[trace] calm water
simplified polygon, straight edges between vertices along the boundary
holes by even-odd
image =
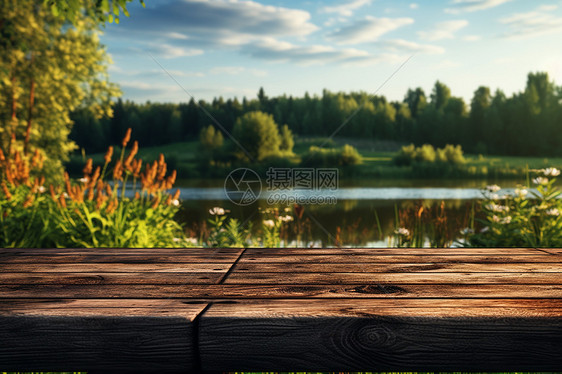
[[[386,180],[382,181],[361,181],[357,183],[341,183],[337,191],[326,191],[325,195],[336,196],[336,204],[305,205],[302,219],[289,225],[285,233],[287,242],[295,245],[295,240],[300,239],[299,246],[310,246],[331,245],[337,238],[347,246],[388,246],[387,236],[391,235],[395,227],[396,209],[403,210],[422,204],[427,207],[439,206],[443,201],[448,218],[459,230],[467,225],[469,213],[475,201],[482,197],[482,188],[494,182],[464,180],[458,181],[429,180],[423,181],[397,181]],[[257,231],[263,220],[269,218],[265,211],[272,208],[284,209],[291,206],[280,204],[269,204],[267,199],[269,195],[266,190],[257,202],[248,206],[241,207],[229,201],[222,185],[222,181],[185,181],[180,184],[183,207],[180,218],[186,225],[191,235],[196,236],[205,230],[206,220],[210,217],[209,210],[214,207],[221,207],[230,211],[229,216],[239,219],[247,227],[253,227]],[[519,181],[503,181],[496,183],[505,188],[499,193],[510,193],[517,185]],[[319,195],[317,191],[292,191],[288,195],[299,196]],[[382,238],[377,223],[377,216],[382,230]]]

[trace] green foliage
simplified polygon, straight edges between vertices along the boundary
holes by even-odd
[[[240,248],[245,246],[250,239],[250,229],[242,227],[242,226],[237,219],[229,218],[225,214],[229,212],[217,207],[209,211],[213,218],[207,219],[211,229],[210,234],[205,244],[210,247],[231,247]]]
[[[451,91],[444,83],[436,82],[429,99],[421,88],[409,90],[402,102],[389,102],[386,98],[361,92],[342,93],[324,90],[319,97],[306,94],[302,97],[283,96],[269,97],[262,91],[258,98],[241,100],[217,98],[209,102],[192,100],[188,103],[172,104],[116,102],[114,109],[114,118],[98,120],[83,114],[72,116],[76,123],[72,136],[73,140],[90,152],[99,152],[108,144],[117,144],[125,129],[131,127],[135,130],[140,144],[144,146],[160,145],[180,141],[197,139],[201,129],[208,125],[209,120],[200,108],[205,108],[229,133],[233,133],[235,121],[247,113],[260,110],[271,115],[276,123],[285,124],[292,133],[301,138],[326,138],[336,132],[338,137],[375,141],[396,142],[400,144],[430,144],[435,148],[442,148],[449,144],[458,144],[467,152],[477,154],[535,156],[562,156],[562,135],[558,125],[562,116],[562,88],[553,84],[546,73],[531,73],[527,78],[527,84],[524,90],[509,97],[500,91],[492,92],[484,86],[478,88],[468,106],[462,98],[452,96]],[[347,118],[359,108],[358,112],[342,127]],[[155,121],[160,125],[155,131]]]
[[[68,140],[71,124],[70,112],[80,109],[88,111],[93,118],[111,114],[111,98],[119,94],[118,88],[108,81],[107,66],[109,59],[95,32],[96,25],[91,19],[77,16],[72,28],[67,26],[63,20],[53,16],[49,10],[32,0],[5,0],[0,6],[2,48],[0,54],[0,133],[0,146],[7,154],[16,148],[26,153],[32,148],[40,150],[46,157],[43,172],[50,180],[61,173],[63,162],[67,160],[69,152],[75,148],[74,142]]]
[[[558,169],[548,168],[535,172],[539,175],[532,180],[536,189],[528,193],[528,189],[521,187],[515,190],[515,194],[498,195],[500,190],[498,186],[489,186],[485,192],[485,197],[480,203],[480,207],[484,213],[485,218],[479,221],[484,228],[478,232],[468,237],[468,244],[472,246],[493,247],[562,247],[562,201],[558,198],[561,192],[559,188],[555,187],[556,178],[559,174]]]
[[[282,125],[280,135],[281,139],[280,150],[281,151],[285,153],[292,153],[294,145],[293,133],[292,132],[287,125]]]
[[[50,9],[53,15],[62,19],[68,20],[74,24],[84,14],[96,21],[102,24],[106,22],[114,22],[119,23],[119,17],[122,12],[128,18],[129,14],[126,8],[127,4],[134,0],[104,0],[100,1],[96,0],[43,0],[43,4]],[[143,7],[145,6],[144,0],[139,0]]]
[[[92,247],[131,248],[168,247],[181,245],[181,239],[184,235],[181,226],[173,219],[178,209],[174,206],[160,205],[153,210],[151,199],[135,199],[123,198],[114,212],[96,209],[96,201],[85,201],[81,203],[69,201],[67,206],[63,206],[52,199],[47,193],[35,191],[25,185],[10,189],[12,199],[6,199],[5,195],[0,195],[0,246],[6,248],[10,247],[21,248],[88,248]],[[26,201],[33,201],[26,206]]]
[[[212,152],[217,149],[223,146],[224,140],[223,136],[221,132],[215,130],[214,126],[210,125],[201,130],[200,137],[200,143],[205,151]]]
[[[401,166],[408,166],[420,163],[430,164],[433,163],[440,163],[454,165],[461,165],[466,162],[460,145],[454,146],[449,144],[442,148],[434,149],[433,145],[425,144],[420,147],[416,147],[412,144],[403,147],[401,149],[393,159],[394,164]]]
[[[252,161],[260,161],[269,156],[280,155],[281,140],[278,127],[271,115],[258,111],[254,111],[245,114],[236,120],[233,131],[233,135],[247,153],[240,153],[240,158],[244,159],[248,156],[252,158]]]
[[[33,157],[23,156],[18,150],[6,155],[0,151],[0,177],[1,181],[0,204],[0,247],[48,248],[53,247],[112,247],[117,248],[182,246],[187,244],[182,228],[174,219],[179,209],[179,190],[172,196],[166,192],[172,187],[176,177],[175,171],[167,175],[168,168],[163,155],[142,171],[142,160],[136,158],[138,147],[136,141],[125,158],[125,148],[131,136],[130,129],[123,140],[120,155],[112,165],[113,147],[109,148],[104,157],[104,164],[94,168],[93,160],[89,159],[83,169],[84,177],[74,183],[65,172],[63,184],[50,184],[48,188],[44,186],[45,177],[37,175],[43,161],[40,152],[35,152]],[[134,198],[125,196],[128,178],[132,179],[132,191]],[[106,181],[108,175],[112,175],[112,182]]]
[[[313,167],[342,167],[360,165],[363,161],[362,157],[355,147],[347,144],[340,148],[323,148],[315,146],[310,146],[308,153],[304,154],[302,158],[302,166]]]

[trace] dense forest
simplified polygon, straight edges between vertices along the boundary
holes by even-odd
[[[88,152],[99,152],[105,150],[108,144],[119,144],[127,128],[131,127],[140,146],[150,146],[197,139],[202,128],[212,124],[219,128],[205,112],[206,111],[230,133],[237,118],[251,111],[259,110],[270,114],[280,126],[286,124],[295,135],[306,137],[329,136],[336,132],[338,136],[378,140],[390,140],[402,143],[427,144],[439,147],[449,144],[459,144],[469,153],[530,156],[562,156],[562,88],[550,80],[547,73],[529,73],[524,90],[508,97],[500,90],[493,92],[483,85],[475,91],[470,103],[452,95],[450,88],[437,80],[429,95],[421,88],[409,89],[402,102],[389,101],[383,96],[374,96],[365,92],[337,93],[324,90],[321,96],[305,94],[301,99],[290,96],[268,97],[262,88],[255,99],[230,99],[216,98],[211,102],[190,100],[186,103],[137,103],[119,100],[113,104],[113,117],[97,119],[87,111],[76,111],[71,115],[74,122],[70,138]],[[352,115],[351,120],[344,126],[340,126]]]

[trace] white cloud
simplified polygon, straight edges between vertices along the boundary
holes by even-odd
[[[383,48],[389,51],[398,53],[402,52],[407,53],[436,54],[441,54],[445,52],[445,49],[439,46],[432,45],[426,44],[421,44],[401,39],[397,39],[393,40],[387,40],[376,43]]]
[[[471,12],[483,10],[495,7],[511,1],[512,0],[454,0],[449,3],[453,6],[444,10],[447,13],[454,14],[458,14],[466,12]]]
[[[410,9],[418,9],[419,7],[420,6],[416,3],[411,3],[409,6]]]
[[[186,57],[200,55],[204,53],[202,49],[187,48],[165,44],[150,44],[147,49],[152,53],[159,57],[167,59],[182,57]]]
[[[447,21],[436,24],[434,29],[430,31],[419,31],[418,34],[419,37],[424,40],[433,41],[447,39],[453,39],[455,32],[465,27],[469,24],[467,20],[455,20],[451,21]]]
[[[326,13],[337,13],[343,16],[350,17],[354,13],[352,12],[366,5],[370,4],[372,0],[351,0],[345,4],[334,6],[326,6],[321,8],[319,12]]]
[[[218,75],[222,74],[231,75],[238,75],[246,72],[252,75],[262,77],[267,75],[266,71],[255,69],[248,69],[244,67],[236,66],[222,66],[220,67],[215,67],[209,70],[210,74]]]
[[[113,28],[110,32],[126,36],[132,32],[136,34],[140,33],[166,39],[169,43],[187,43],[193,46],[201,47],[205,46],[238,45],[264,37],[291,36],[304,36],[316,31],[318,27],[310,22],[310,13],[299,9],[293,9],[266,5],[253,1],[227,0],[184,0],[180,1],[166,1],[152,2],[146,10],[140,9],[131,9],[131,17],[123,20],[118,28]]]
[[[269,39],[255,42],[244,46],[241,51],[253,57],[267,60],[275,62],[291,62],[302,65],[306,65],[336,63],[344,65],[367,65],[385,61],[393,61],[396,56],[390,55],[381,55],[373,56],[366,51],[351,48],[339,49],[330,46],[318,45],[308,45],[302,46],[283,41],[279,41],[271,38]]]
[[[340,44],[356,44],[376,41],[381,36],[389,32],[409,24],[413,24],[414,20],[411,18],[378,18],[367,16],[365,19],[356,21],[351,25],[337,30],[329,35],[328,37]]]
[[[471,42],[475,42],[480,40],[483,38],[479,35],[467,35],[463,37],[463,40],[466,41]]]
[[[516,38],[531,37],[561,31],[562,29],[562,17],[550,13],[558,8],[556,5],[543,5],[533,11],[524,13],[519,13],[500,19],[500,22],[508,26],[510,30],[503,35],[504,37],[511,38]]]

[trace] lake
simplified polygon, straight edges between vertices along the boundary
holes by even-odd
[[[304,214],[298,222],[299,229],[292,228],[287,230],[285,239],[288,246],[331,246],[337,239],[346,246],[383,247],[389,245],[388,238],[395,231],[396,210],[404,211],[417,207],[421,204],[427,208],[440,206],[443,201],[447,217],[457,232],[468,225],[470,212],[475,202],[483,196],[482,189],[491,184],[498,184],[505,188],[499,193],[510,193],[521,181],[445,180],[362,180],[360,181],[343,181],[336,191],[283,191],[290,196],[297,197],[325,195],[334,196],[337,202],[331,204],[316,204],[304,205]],[[201,231],[205,231],[206,220],[211,217],[209,210],[214,207],[220,207],[229,211],[228,215],[239,220],[246,226],[258,230],[263,220],[271,218],[267,211],[276,208],[281,211],[289,206],[292,212],[292,204],[269,204],[268,197],[272,194],[267,191],[262,192],[258,201],[247,206],[239,206],[229,200],[224,189],[224,181],[195,180],[197,181],[181,181],[177,184],[181,191],[182,207],[180,218],[192,236],[199,236]],[[290,224],[297,227],[297,221]]]

